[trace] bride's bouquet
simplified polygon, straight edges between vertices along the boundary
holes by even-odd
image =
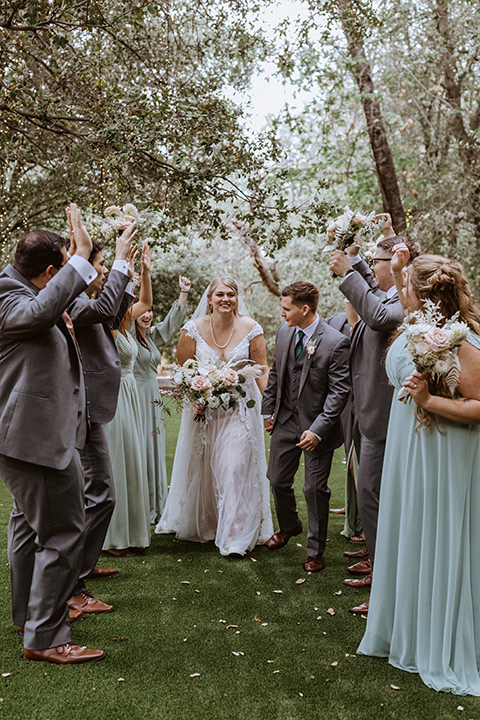
[[[246,392],[243,386],[249,380],[260,376],[263,371],[262,366],[243,360],[235,362],[227,361],[221,361],[215,354],[204,360],[190,359],[185,362],[183,366],[174,366],[173,382],[175,387],[169,394],[182,408],[185,403],[191,406],[195,420],[205,421],[207,410],[223,409],[225,410],[238,408],[240,398],[246,397]],[[247,408],[252,408],[255,404],[255,399],[249,399],[246,403]]]
[[[430,390],[435,394],[444,397],[454,397],[460,378],[460,364],[458,358],[458,348],[466,338],[469,330],[465,323],[458,320],[459,313],[446,320],[440,311],[439,304],[426,300],[423,309],[411,314],[400,328],[407,342],[407,346],[416,369],[420,373],[427,373]],[[421,426],[430,424],[430,416],[422,407],[415,410]],[[398,399],[407,402],[410,396],[402,386],[397,396]]]
[[[331,252],[334,250],[339,250],[343,252],[351,245],[365,239],[372,240],[375,232],[379,229],[378,224],[378,220],[373,220],[377,215],[373,212],[367,215],[363,215],[357,211],[352,211],[347,205],[344,209],[344,213],[340,216],[327,227],[326,234],[327,245],[323,248],[324,252]]]

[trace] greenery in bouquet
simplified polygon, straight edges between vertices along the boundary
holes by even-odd
[[[344,209],[344,213],[335,220],[327,227],[326,234],[326,239],[327,243],[323,249],[326,253],[335,250],[339,250],[343,252],[350,246],[355,243],[363,240],[372,241],[375,232],[379,230],[378,220],[373,220],[377,215],[373,212],[365,216],[357,211],[352,211],[347,205]]]
[[[175,387],[167,392],[180,407],[190,406],[194,414],[194,420],[206,422],[209,410],[221,409],[225,410],[238,408],[240,399],[246,396],[244,386],[247,381],[260,376],[262,372],[262,367],[244,360],[235,362],[227,361],[222,361],[215,355],[205,360],[189,359],[182,366],[174,366],[173,382]],[[251,408],[256,404],[253,398],[246,401],[246,407]]]
[[[423,309],[410,314],[401,327],[416,370],[420,373],[427,374],[429,388],[432,393],[444,397],[454,397],[459,383],[461,367],[458,358],[458,348],[466,338],[469,328],[465,323],[458,320],[459,313],[446,320],[439,308],[439,304],[428,300],[424,304]],[[431,416],[422,408],[416,408],[416,414],[421,426],[428,427],[431,423]],[[407,402],[410,397],[404,388],[400,388],[397,399]]]

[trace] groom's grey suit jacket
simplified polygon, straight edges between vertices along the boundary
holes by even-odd
[[[315,451],[319,453],[329,452],[339,446],[342,442],[340,415],[346,402],[350,388],[348,358],[349,352],[349,339],[320,319],[310,342],[315,344],[315,350],[310,357],[305,349],[300,357],[301,371],[298,388],[297,409],[299,426],[302,432],[309,430],[316,434],[321,440]],[[276,341],[275,357],[263,397],[262,408],[262,415],[275,415],[274,425],[282,420],[279,414],[285,393],[284,385],[287,373],[287,364],[291,363],[293,354],[292,349],[296,332],[296,328],[283,323],[278,329]]]
[[[76,448],[84,446],[86,433],[86,405],[84,375],[77,347],[62,318],[62,313],[73,298],[86,288],[86,284],[78,272],[67,264],[52,278],[44,289],[40,290],[9,264],[0,275],[0,454],[11,458],[60,470],[65,469],[71,461]]]
[[[128,275],[117,270],[111,270],[99,298],[94,300],[88,298],[86,292],[79,295],[68,308],[68,312],[74,324],[76,337],[81,350],[89,403],[89,415],[92,422],[104,424],[110,422],[114,416],[116,410],[121,374],[120,360],[111,331],[117,329],[134,297],[125,291],[130,279]]]
[[[361,433],[370,440],[382,440],[386,438],[393,389],[388,380],[385,369],[385,355],[391,335],[404,318],[404,312],[397,294],[386,300],[384,294],[372,286],[372,275],[364,260],[354,266],[355,272],[348,273],[341,282],[340,289],[351,303],[361,319],[356,323],[351,336],[350,363],[353,394],[354,410]]]

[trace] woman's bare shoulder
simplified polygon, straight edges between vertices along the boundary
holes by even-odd
[[[246,316],[239,316],[239,320],[242,324],[242,325],[245,330],[245,332],[249,332],[257,323],[256,322],[253,318]]]

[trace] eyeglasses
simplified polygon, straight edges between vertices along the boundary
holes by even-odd
[[[391,261],[392,258],[373,258],[372,262],[372,266],[373,266],[380,261]]]

